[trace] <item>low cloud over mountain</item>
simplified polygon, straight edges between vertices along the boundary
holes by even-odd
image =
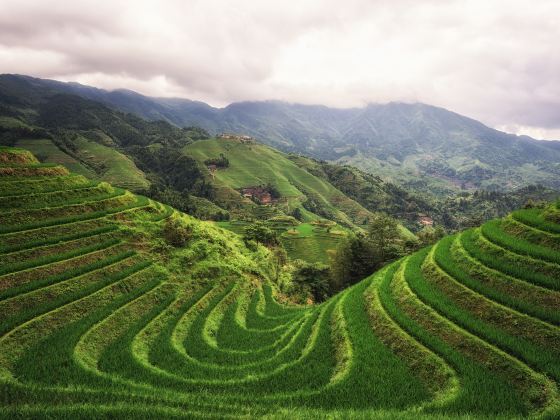
[[[107,88],[124,87],[152,95],[188,97],[219,105],[241,100],[276,99],[341,107],[361,106],[368,102],[419,101],[442,106],[479,119],[490,125],[543,138],[560,138],[560,55],[558,51],[560,3],[553,0],[534,1],[529,8],[526,1],[374,1],[349,0],[344,2],[303,0],[290,2],[208,0],[204,1],[140,1],[132,3],[120,0],[67,2],[55,0],[49,2],[5,0],[0,18],[0,72],[24,73],[44,77],[76,81]]]

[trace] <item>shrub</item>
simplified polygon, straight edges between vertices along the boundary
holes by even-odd
[[[558,224],[560,224],[560,211],[559,211],[557,206],[550,206],[544,213],[544,218],[548,221]]]
[[[420,242],[420,246],[425,246],[433,244],[443,238],[446,234],[445,230],[440,226],[435,227],[427,226],[417,233],[417,236]]]
[[[192,227],[188,224],[182,219],[178,218],[173,218],[167,220],[164,226],[163,231],[163,235],[166,242],[171,245],[175,247],[184,247],[191,237],[192,233]]]
[[[244,237],[245,242],[254,241],[262,244],[266,246],[274,246],[279,243],[278,234],[264,223],[260,222],[257,222],[249,225],[245,228]]]
[[[219,157],[215,158],[206,159],[204,162],[207,166],[211,165],[215,165],[218,168],[228,168],[230,163],[226,156],[225,155],[221,153]]]
[[[295,219],[299,220],[297,221],[302,221],[303,219],[303,215],[301,210],[299,207],[295,207],[291,214]]]

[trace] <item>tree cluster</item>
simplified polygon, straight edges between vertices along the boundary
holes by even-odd
[[[330,283],[331,292],[336,292],[354,284],[376,271],[388,262],[402,256],[406,251],[407,245],[401,236],[398,224],[395,219],[385,214],[378,214],[370,220],[367,233],[358,233],[352,236],[341,245],[331,260],[330,269],[331,278]]]
[[[266,223],[262,222],[256,222],[252,224],[247,226],[244,231],[244,236],[243,236],[245,243],[253,242],[261,244],[268,247],[272,247],[276,246],[280,243],[278,233],[274,230],[269,227]]]
[[[221,152],[219,157],[215,158],[206,159],[204,162],[207,166],[211,165],[215,165],[218,168],[228,168],[230,163],[227,157],[222,153]]]

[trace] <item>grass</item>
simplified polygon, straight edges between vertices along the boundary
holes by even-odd
[[[57,191],[68,188],[76,188],[89,185],[91,182],[81,175],[70,174],[62,176],[40,177],[35,179],[25,178],[18,180],[12,180],[9,182],[0,182],[0,189],[3,197],[7,197],[16,195],[29,194],[40,192],[43,193]]]
[[[558,291],[560,290],[560,286],[559,277],[555,273],[558,269],[556,266],[528,258],[514,253],[507,249],[497,246],[483,238],[477,230],[471,230],[463,233],[461,240],[462,246],[474,257],[488,267],[492,268],[516,278],[532,283],[536,285]]]
[[[24,275],[20,274],[11,277],[18,280],[12,284],[7,280],[3,286],[12,286],[4,289],[0,295],[1,299],[6,299],[43,287],[80,276],[108,266],[130,257],[134,255],[134,251],[125,251],[119,248],[114,248],[112,252],[99,252],[87,255],[79,260],[71,260],[60,263],[60,267],[54,267],[47,273],[37,272],[38,270],[29,271]],[[39,275],[33,276],[31,273]],[[81,265],[75,266],[77,264]]]
[[[42,162],[51,163],[55,163],[63,165],[72,172],[90,178],[94,177],[95,173],[92,169],[85,165],[77,159],[69,155],[60,149],[49,139],[23,139],[16,142],[16,146],[29,150],[36,156],[40,157]]]
[[[328,263],[330,251],[336,249],[345,233],[339,229],[340,234],[321,232],[311,223],[326,218],[335,222],[345,229],[362,227],[368,218],[373,215],[369,211],[324,180],[301,167],[282,153],[262,144],[254,142],[246,143],[237,140],[211,139],[195,142],[184,147],[183,152],[198,161],[209,181],[216,187],[218,204],[231,209],[232,219],[246,219],[250,217],[260,220],[266,220],[282,214],[290,214],[297,207],[300,211],[302,223],[295,227],[297,235],[288,233],[281,236],[290,258],[297,258],[312,262]],[[269,184],[274,186],[280,196],[279,202],[273,205],[265,206],[255,204],[247,198],[242,197],[239,191],[243,188]],[[218,158],[223,154],[229,161],[229,167],[216,169],[211,175],[206,169],[205,162],[209,159]],[[236,220],[229,222],[219,222],[220,226],[241,234],[243,223]],[[403,226],[398,226],[403,237],[411,240],[415,236]],[[278,224],[278,231],[283,231],[292,226]],[[310,211],[304,207],[315,209]],[[300,238],[310,238],[305,241]],[[304,205],[306,201],[310,206]]]
[[[149,188],[150,184],[145,175],[135,164],[131,159],[114,148],[82,138],[78,138],[76,142],[79,158],[95,171],[95,178],[100,180],[105,181],[117,186],[135,191]]]
[[[126,202],[98,196],[96,187],[85,184],[82,178],[53,174],[25,181],[20,177],[0,182],[0,199],[8,213],[29,215],[0,228],[0,417],[22,418],[399,418],[511,418],[542,415],[554,418],[560,414],[557,387],[560,377],[557,281],[554,269],[558,257],[556,249],[527,235],[521,239],[499,221],[444,239],[430,249],[425,249],[396,262],[320,304],[305,306],[281,305],[275,298],[277,291],[270,270],[270,252],[261,246],[250,251],[237,235],[182,214],[169,207],[126,192]],[[292,226],[278,220],[278,230],[296,229],[297,235],[283,233],[282,240],[302,246],[293,256],[312,255],[314,247],[326,246],[329,235],[308,223]],[[168,218],[179,218],[189,226],[190,238],[184,247],[174,248],[164,241],[162,227]],[[221,225],[235,231],[243,226],[236,221]],[[21,166],[33,160],[21,151]]]
[[[89,230],[86,230],[88,226],[84,230],[76,229],[75,225],[72,228],[72,233],[66,234],[62,234],[58,236],[52,236],[36,239],[32,241],[15,243],[11,245],[7,245],[1,248],[0,249],[3,253],[12,253],[31,248],[54,244],[75,240],[90,236],[93,236],[117,230],[119,228],[115,225],[110,225],[99,227],[92,225],[93,229]]]
[[[279,232],[281,241],[288,254],[289,258],[294,259],[301,259],[308,262],[328,264],[331,252],[337,249],[346,236],[346,232],[341,230],[327,233],[324,229],[317,227],[310,223],[301,223],[296,226],[272,223],[268,225]],[[243,235],[245,228],[250,223],[241,221],[230,221],[226,222],[216,222],[217,225],[240,235]]]
[[[49,139],[25,139],[17,141],[16,146],[29,150],[37,156],[41,157],[42,162],[59,164],[63,165],[73,172],[84,176],[92,180],[105,181],[117,186],[133,190],[140,190],[148,188],[149,184],[143,172],[138,169],[132,160],[113,148],[80,137],[75,140],[76,150],[70,155],[61,149]]]
[[[484,224],[481,228],[481,233],[485,238],[499,246],[509,249],[518,254],[540,259],[553,263],[560,264],[560,253],[547,247],[538,245],[507,234],[501,227],[501,223],[498,219]]]
[[[556,310],[560,304],[560,293],[550,291],[511,277],[483,265],[477,260],[471,257],[462,247],[458,237],[449,237],[438,243],[434,255],[435,260],[441,268],[463,284],[489,298],[509,307],[537,318],[556,325],[560,325],[560,313]]]
[[[408,266],[416,282],[409,283],[411,288],[421,300],[441,314],[466,330],[482,338],[487,342],[518,358],[539,371],[549,375],[556,380],[560,379],[560,355],[556,349],[560,348],[559,344],[560,332],[557,328],[547,325],[487,300],[467,289],[457,285],[451,277],[443,272],[436,266],[430,264],[431,253],[426,260],[420,274],[417,265]]]
[[[137,208],[149,206],[149,202],[147,198],[140,196],[136,196],[134,201],[129,203],[114,207],[75,214],[70,216],[57,217],[44,221],[25,222],[17,225],[12,226],[0,227],[0,234],[18,232],[39,229],[52,226],[56,226],[78,222],[89,220],[102,218],[110,215],[114,215]],[[52,212],[56,214],[56,211]]]
[[[522,223],[517,220],[510,215],[502,220],[502,226],[505,231],[510,234],[521,239],[559,251],[560,251],[560,235],[546,232]]]
[[[43,218],[53,219],[53,216],[71,217],[75,215],[108,210],[115,207],[133,203],[136,199],[133,195],[122,190],[116,190],[110,193],[106,193],[95,196],[88,197],[88,202],[81,199],[69,200],[63,205],[52,207],[32,207],[28,209],[9,211],[0,213],[0,222],[8,226],[7,231],[9,231],[9,226],[32,226],[39,220]]]
[[[290,258],[295,259],[299,258],[309,262],[318,262],[326,264],[329,262],[329,252],[335,251],[343,238],[329,235],[318,235],[303,237],[293,237],[286,235],[282,235],[282,242]]]
[[[544,218],[543,213],[541,209],[526,209],[512,212],[512,217],[520,222],[536,228],[545,232],[555,234],[560,234],[560,225],[547,220]]]
[[[350,199],[327,182],[299,167],[282,153],[258,143],[245,144],[238,141],[219,139],[211,139],[192,143],[184,148],[184,153],[192,157],[204,165],[204,161],[224,154],[229,161],[229,167],[216,171],[213,181],[218,187],[227,188],[230,192],[246,187],[270,184],[274,185],[282,196],[290,202],[290,207],[300,206],[307,196],[311,195],[327,210],[332,213],[334,220],[345,225],[361,224],[370,213],[355,201]]]
[[[384,309],[389,315],[400,327],[430,350],[444,359],[457,373],[460,379],[460,388],[447,404],[442,407],[427,407],[427,411],[438,411],[448,414],[470,413],[475,416],[484,413],[489,416],[500,414],[512,416],[526,414],[530,409],[517,392],[503,379],[494,371],[490,371],[481,363],[471,356],[470,347],[476,346],[476,341],[470,346],[463,345],[469,338],[442,318],[434,314],[430,308],[420,304],[403,283],[403,267],[396,266],[388,271],[379,287],[380,299]],[[427,251],[422,254],[418,254],[420,260],[426,255]],[[394,280],[399,277],[400,283]]]
[[[115,191],[108,183],[100,183],[67,190],[36,193],[27,193],[23,195],[13,195],[0,198],[0,211],[5,211],[2,209],[9,209],[11,210],[19,208],[31,209],[32,208],[41,208],[62,203],[66,205],[73,203],[78,203],[83,200],[87,199],[91,200],[98,196],[102,197]]]

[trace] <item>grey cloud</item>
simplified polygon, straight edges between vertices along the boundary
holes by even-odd
[[[472,1],[354,0],[297,0],[283,2],[259,0],[124,1],[3,0],[0,18],[0,72],[14,72],[90,83],[107,88],[125,87],[160,96],[186,96],[219,105],[238,100],[278,99],[343,107],[395,100],[420,101],[446,107],[495,126],[536,128],[545,134],[557,133],[560,125],[560,51],[557,46],[560,35],[560,3],[555,0],[542,0],[530,3],[519,0]]]

